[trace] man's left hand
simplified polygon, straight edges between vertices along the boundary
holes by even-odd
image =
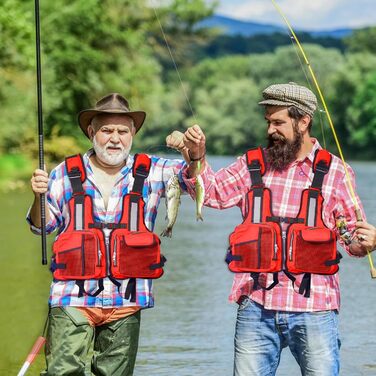
[[[366,222],[362,221],[358,221],[356,224],[356,229],[354,235],[353,241],[355,241],[359,247],[361,251],[361,255],[366,255],[369,251],[375,250],[376,244],[376,227]]]

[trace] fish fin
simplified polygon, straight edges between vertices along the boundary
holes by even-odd
[[[196,217],[196,221],[200,221],[199,220],[203,221],[203,218],[201,214],[197,214]]]

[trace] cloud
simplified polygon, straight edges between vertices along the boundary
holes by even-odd
[[[302,0],[277,0],[278,5],[286,15],[290,22],[296,27],[302,29],[331,29],[341,27],[355,27],[372,25],[376,24],[375,0],[359,0],[355,2],[352,0],[314,0],[310,1]],[[221,0],[218,10],[220,14],[226,15],[237,19],[248,20],[265,23],[282,24],[281,19],[274,7],[271,0]]]

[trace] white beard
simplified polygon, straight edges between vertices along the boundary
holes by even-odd
[[[103,147],[98,144],[96,140],[96,137],[94,135],[93,140],[93,147],[97,157],[98,158],[105,163],[109,165],[114,166],[118,165],[123,162],[125,162],[128,157],[132,144],[132,139],[127,149],[122,146],[114,145],[110,142],[109,142]],[[116,154],[111,154],[107,152],[107,147],[118,147],[122,149]]]

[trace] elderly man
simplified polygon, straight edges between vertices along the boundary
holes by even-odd
[[[317,140],[310,136],[312,120],[317,104],[316,96],[307,88],[293,83],[272,85],[263,91],[264,100],[258,104],[265,106],[265,117],[267,125],[268,145],[265,149],[257,148],[249,151],[230,166],[214,172],[205,160],[205,137],[199,126],[195,125],[186,131],[183,142],[193,160],[186,172],[185,180],[188,190],[194,196],[194,178],[201,173],[206,192],[204,205],[220,209],[239,206],[244,220],[234,231],[229,238],[230,245],[227,260],[231,271],[236,272],[230,300],[239,304],[236,324],[234,376],[262,375],[275,375],[278,366],[282,349],[288,346],[298,363],[303,375],[335,376],[339,374],[339,351],[340,345],[337,320],[340,301],[338,266],[340,258],[336,245],[337,238],[350,255],[363,256],[376,245],[376,229],[366,222],[362,206],[357,195],[353,197],[348,184],[355,186],[353,170],[348,166],[350,182],[347,179],[344,166],[340,159],[322,149]],[[179,140],[169,137],[169,145],[181,149],[183,145]],[[355,212],[356,207],[361,211],[363,221],[357,222]]]
[[[47,172],[37,169],[33,174],[31,183],[35,198],[27,218],[34,232],[40,233],[40,194],[46,193],[47,234],[58,229],[58,235],[54,243],[51,267],[54,277],[51,287],[49,303],[50,308],[46,350],[47,375],[89,375],[87,359],[93,345],[91,372],[96,375],[132,375],[137,352],[140,326],[140,310],[153,307],[152,279],[161,276],[164,259],[159,252],[159,238],[152,232],[156,217],[158,205],[169,179],[186,165],[182,160],[170,160],[144,155],[129,155],[133,138],[143,124],[146,114],[142,111],[130,111],[128,101],[119,94],[110,94],[97,102],[95,108],[82,111],[78,118],[81,129],[92,142],[93,148],[82,156],[72,156],[52,170],[49,178]]]

